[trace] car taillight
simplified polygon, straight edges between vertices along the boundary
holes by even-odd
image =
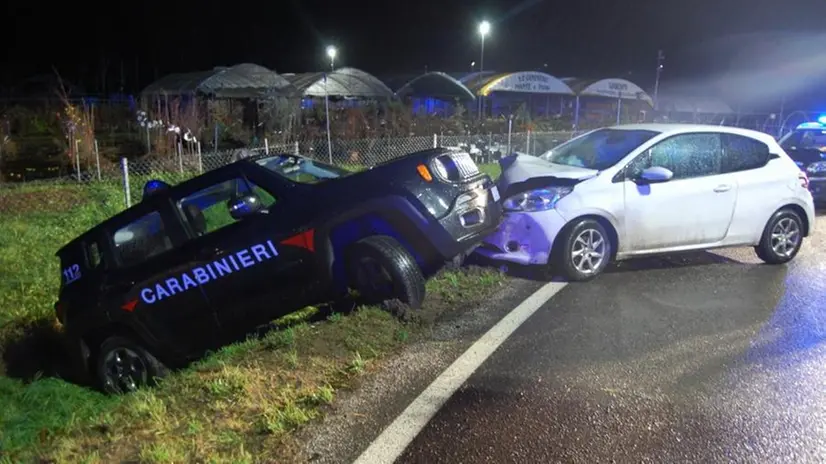
[[[798,177],[800,181],[802,187],[808,189],[809,185],[809,181],[808,177],[806,173],[801,171],[800,173],[799,171]]]

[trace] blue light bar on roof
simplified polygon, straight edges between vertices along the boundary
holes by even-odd
[[[822,129],[826,128],[826,123],[816,122],[806,122],[798,125],[796,129],[800,130],[803,129]]]

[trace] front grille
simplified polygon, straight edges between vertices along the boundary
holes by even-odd
[[[479,168],[468,153],[459,151],[455,151],[438,156],[434,159],[432,165],[439,177],[450,182],[461,182],[476,177],[480,172]]]
[[[462,178],[465,179],[473,177],[479,174],[479,170],[478,167],[469,154],[465,152],[460,152],[458,153],[452,153],[449,155],[453,160],[457,167]]]

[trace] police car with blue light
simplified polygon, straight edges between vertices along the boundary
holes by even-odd
[[[778,141],[781,146],[786,152],[807,175],[809,183],[809,188],[815,201],[819,203],[826,203],[826,115],[822,115],[815,121],[800,124],[792,131],[782,136]]]
[[[497,189],[466,152],[437,148],[411,154],[357,173],[296,155],[263,155],[246,158],[173,186],[157,180],[146,182],[141,202],[83,233],[56,252],[62,268],[62,282],[55,308],[58,320],[62,323],[73,360],[81,376],[110,394],[132,391],[166,374],[168,367],[183,365],[210,350],[233,341],[279,317],[310,305],[342,299],[355,290],[366,304],[396,299],[415,309],[420,307],[425,294],[425,278],[458,256],[464,256],[499,225],[502,215]]]

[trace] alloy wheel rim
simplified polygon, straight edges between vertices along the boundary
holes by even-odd
[[[370,258],[362,258],[359,262],[357,270],[357,280],[361,288],[370,292],[375,295],[384,295],[388,293],[392,286],[392,279],[387,271],[377,260]]]
[[[602,234],[597,229],[589,228],[579,233],[574,240],[571,251],[571,257],[574,267],[582,274],[589,275],[598,272],[605,259],[607,248],[607,242]]]
[[[135,352],[128,348],[119,348],[108,353],[104,361],[104,382],[107,389],[121,393],[132,392],[136,390],[141,386],[146,384],[148,379],[148,374],[146,366],[142,358]]]
[[[797,222],[793,218],[786,217],[778,221],[773,228],[771,234],[771,246],[774,253],[782,257],[788,257],[792,255],[800,243],[800,228]]]

